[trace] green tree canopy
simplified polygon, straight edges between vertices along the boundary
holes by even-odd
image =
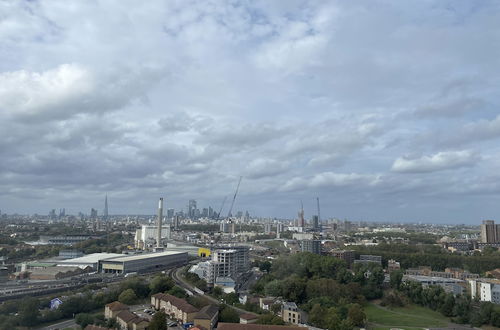
[[[124,304],[130,305],[135,303],[136,302],[138,298],[133,289],[128,289],[124,291],[119,295],[118,300],[119,301]]]

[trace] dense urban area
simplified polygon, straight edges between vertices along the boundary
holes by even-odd
[[[223,216],[211,207],[199,209],[195,200],[190,200],[185,210],[164,209],[164,199],[159,199],[157,215],[131,216],[109,215],[106,195],[102,215],[93,208],[89,214],[67,215],[64,209],[50,211],[48,215],[0,214],[0,269],[0,328],[79,329],[229,329],[331,329],[439,328],[500,327],[500,225],[491,220],[480,220],[477,225],[455,225],[376,223],[320,218],[319,198],[312,216],[306,217],[303,207],[299,209],[295,219],[257,218],[241,211]]]

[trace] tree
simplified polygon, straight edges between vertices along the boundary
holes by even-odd
[[[186,298],[186,294],[185,290],[180,287],[176,285],[172,288],[172,289],[168,291],[168,293],[179,298]]]
[[[164,312],[160,311],[156,313],[155,313],[148,327],[149,330],[167,330],[166,319],[166,315]]]
[[[491,325],[496,327],[500,327],[500,311],[493,311],[491,315],[490,321]]]
[[[268,261],[264,261],[259,264],[259,268],[262,272],[266,272],[266,273],[270,271],[271,269],[271,263]]]
[[[308,321],[313,325],[320,328],[325,328],[326,326],[325,314],[326,310],[322,308],[320,304],[315,304],[310,311],[308,317]]]
[[[174,284],[173,280],[169,277],[163,275],[159,275],[154,278],[149,285],[150,293],[150,294],[154,294],[162,292],[165,292],[171,289],[174,285]]]
[[[150,289],[148,285],[144,280],[143,278],[139,277],[132,277],[121,283],[120,287],[121,291],[124,291],[128,289],[132,289],[136,295],[137,297],[144,298],[148,296],[150,292]]]
[[[269,282],[264,286],[265,295],[272,296],[277,297],[282,295],[281,281],[277,280],[274,280]]]
[[[439,308],[439,311],[445,316],[449,317],[453,316],[453,311],[455,303],[455,298],[453,294],[451,293],[447,293],[445,297],[443,302]]]
[[[212,291],[212,293],[215,297],[219,298],[223,293],[223,292],[222,288],[221,288],[217,286],[215,286]]]
[[[239,316],[237,312],[231,308],[226,305],[221,305],[220,308],[220,315],[219,320],[220,322],[233,323],[238,323],[239,321]]]
[[[390,273],[390,284],[393,289],[399,289],[402,282],[403,274],[404,273],[400,270],[395,270]]]
[[[270,313],[267,313],[260,316],[259,317],[256,322],[257,324],[276,325],[283,325],[285,324],[283,320],[279,317],[275,315]]]
[[[31,298],[26,298],[22,300],[20,305],[19,312],[19,317],[18,315],[20,325],[25,326],[32,326],[37,324],[40,316],[39,307],[39,302],[37,298],[29,297]]]
[[[224,299],[226,304],[233,305],[237,303],[239,303],[239,299],[237,294],[233,292],[224,295]]]
[[[124,291],[119,295],[118,300],[119,301],[124,304],[129,305],[134,304],[137,300],[138,299],[136,294],[135,294],[134,290],[130,289],[128,289]]]
[[[364,325],[366,318],[366,316],[361,306],[357,304],[353,304],[349,307],[348,312],[348,319],[353,325],[358,326],[360,327]]]
[[[270,309],[273,313],[277,314],[281,311],[282,307],[282,305],[278,303],[274,303],[276,304],[271,305]]]
[[[80,313],[76,315],[75,320],[76,323],[81,326],[81,327],[83,330],[86,326],[94,323],[94,317],[90,314],[84,313]]]

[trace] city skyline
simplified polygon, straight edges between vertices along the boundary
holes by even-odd
[[[237,2],[216,1],[170,2],[70,3],[6,1],[1,3],[0,50],[0,209],[6,213],[47,213],[64,207],[67,214],[96,208],[102,215],[104,195],[109,196],[109,214],[154,214],[157,197],[165,197],[166,208],[182,209],[193,197],[217,211],[226,196],[229,204],[239,177],[244,176],[234,209],[265,217],[295,218],[302,198],[307,220],[315,213],[317,196],[321,201],[322,218],[336,217],[369,221],[396,221],[476,224],[485,219],[496,219],[500,211],[500,117],[499,113],[500,37],[497,27],[500,20],[500,5],[494,1],[364,2]]]

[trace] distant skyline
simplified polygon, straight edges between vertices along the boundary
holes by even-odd
[[[244,176],[234,208],[260,216],[295,218],[302,199],[308,220],[316,210],[316,197],[320,197],[322,218],[334,217],[374,221],[394,221],[477,224],[484,219],[499,219],[500,204],[500,3],[496,1],[218,1],[87,2],[23,1],[0,1],[0,211],[7,213],[47,213],[52,209],[66,208],[67,213],[104,208],[104,195],[109,194],[109,214],[154,214],[158,196],[165,196],[166,208],[183,209],[190,198],[218,210],[224,197],[232,198],[239,176]]]

